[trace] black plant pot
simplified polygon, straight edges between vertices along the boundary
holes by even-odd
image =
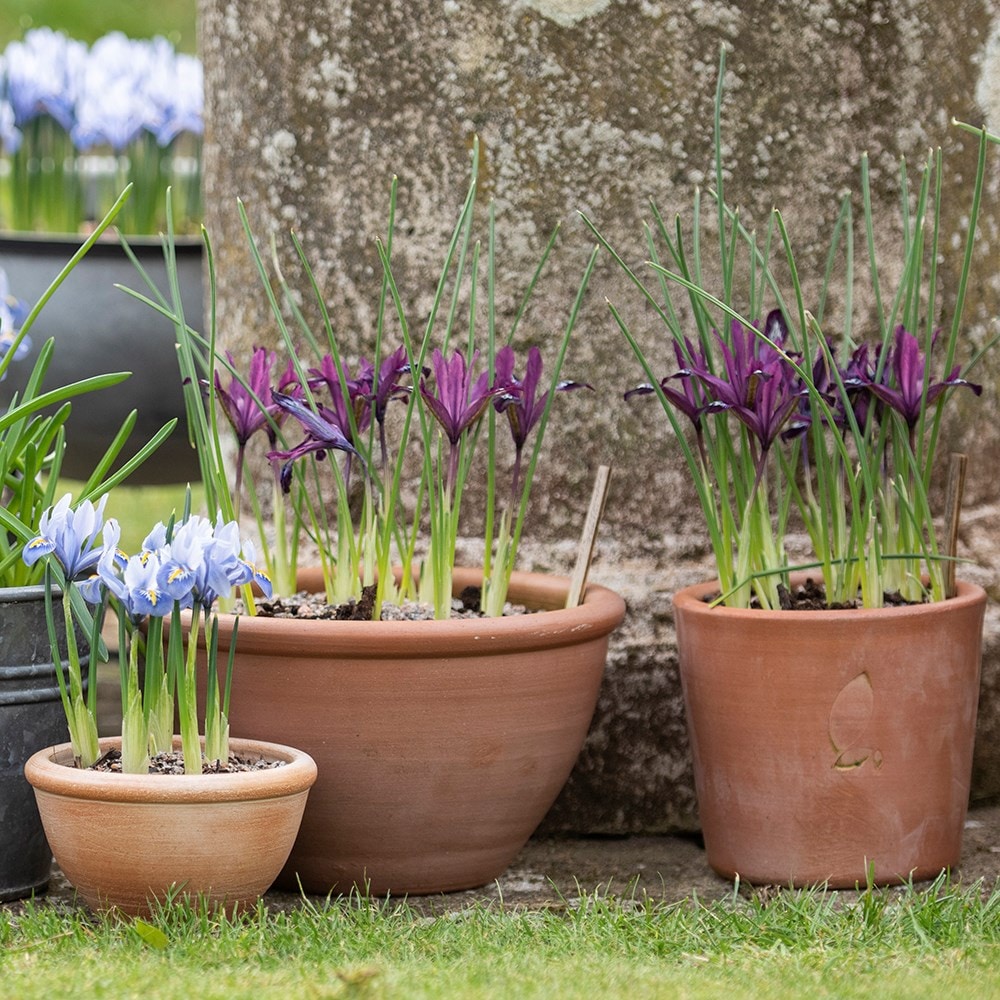
[[[66,741],[68,733],[46,627],[43,586],[0,589],[0,901],[16,899],[44,889],[48,881],[52,859],[36,805],[34,792],[24,777],[24,763],[36,751]],[[87,651],[82,638],[78,636],[86,671]],[[58,622],[62,611],[57,607]]]
[[[136,427],[124,452],[126,458],[173,416],[180,422],[169,440],[131,478],[131,483],[180,483],[198,476],[197,459],[187,440],[182,386],[175,351],[175,332],[172,322],[114,285],[118,284],[149,294],[139,274],[117,241],[96,243],[43,308],[31,331],[33,346],[29,357],[11,366],[0,388],[0,405],[7,406],[13,392],[22,388],[40,347],[50,337],[55,337],[55,349],[44,387],[53,388],[84,377],[115,371],[131,371],[133,376],[120,385],[74,399],[67,429],[68,447],[63,466],[64,475],[86,480],[131,409],[138,410]],[[6,271],[12,295],[34,304],[79,246],[81,239],[52,239],[23,234],[0,236],[0,268]],[[202,243],[193,239],[177,243],[177,261],[185,320],[200,329],[203,320]],[[139,260],[169,301],[169,291],[161,245],[157,238],[129,238],[129,243]]]

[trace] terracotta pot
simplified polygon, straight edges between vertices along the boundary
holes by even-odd
[[[287,761],[284,767],[230,774],[188,775],[127,775],[73,768],[71,747],[67,743],[35,753],[25,765],[25,775],[34,788],[45,831],[57,863],[84,901],[95,909],[114,908],[130,915],[148,913],[153,899],[163,900],[174,887],[232,910],[252,905],[273,881],[289,854],[317,768],[309,755],[290,747],[243,739],[230,741],[232,751],[241,755]],[[120,745],[120,738],[100,740],[102,751]]]
[[[693,754],[701,822],[709,864],[721,875],[757,884],[854,886],[865,882],[870,865],[878,885],[929,878],[958,865],[969,794],[979,686],[980,648],[986,594],[980,587],[961,583],[956,598],[928,605],[844,611],[790,612],[711,608],[702,599],[719,592],[717,583],[683,589],[673,597],[681,674]]]
[[[625,615],[623,599],[603,587],[589,586],[584,604],[570,611],[563,608],[569,581],[563,578],[514,573],[510,599],[549,612],[498,619],[404,622],[345,622],[240,618],[230,717],[232,728],[250,736],[294,743],[315,756],[319,771],[298,838],[278,884],[324,893],[365,887],[372,893],[431,893],[475,887],[493,880],[505,870],[547,812],[568,777],[588,731],[601,682],[609,635]],[[481,582],[481,572],[457,570],[456,589]],[[220,657],[229,647],[232,621],[221,620],[219,632]]]

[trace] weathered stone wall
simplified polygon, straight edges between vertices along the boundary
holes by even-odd
[[[400,176],[394,271],[417,324],[424,319],[447,240],[466,189],[472,136],[481,137],[481,199],[494,198],[498,221],[498,279],[500,320],[508,319],[555,223],[562,225],[558,246],[523,327],[525,338],[552,343],[560,332],[593,240],[576,215],[584,211],[636,268],[647,257],[642,232],[651,195],[665,217],[689,216],[693,185],[711,182],[712,108],[720,43],[728,47],[724,123],[728,198],[749,225],[764,225],[772,205],[783,210],[809,296],[813,296],[842,191],[857,186],[859,156],[869,154],[880,245],[888,250],[898,235],[898,156],[917,165],[931,146],[943,146],[948,165],[944,187],[946,232],[961,232],[976,151],[972,139],[950,126],[951,117],[1000,126],[1000,18],[990,0],[814,0],[661,0],[513,0],[489,4],[455,0],[324,0],[201,0],[202,42],[207,81],[206,206],[219,269],[219,315],[223,341],[235,350],[278,339],[246,250],[234,203],[240,196],[263,244],[275,233],[283,266],[296,273],[285,233],[293,227],[304,243],[341,334],[369,348],[380,274],[373,239],[384,232],[390,178]],[[630,615],[614,641],[600,707],[578,768],[548,820],[548,828],[613,833],[691,828],[696,822],[669,600],[672,591],[711,573],[700,520],[665,421],[653,402],[624,405],[620,391],[639,380],[637,367],[605,308],[604,297],[614,300],[654,345],[655,326],[606,255],[598,266],[565,371],[595,383],[595,394],[560,398],[559,432],[550,434],[522,565],[567,571],[596,466],[613,461],[615,476],[592,578],[624,594]],[[998,355],[977,373],[988,389],[975,407],[963,400],[946,445],[972,453],[963,550],[980,564],[966,573],[997,592]],[[999,296],[1000,150],[993,150],[966,333],[974,344],[996,330]],[[994,749],[1000,724],[1000,619],[990,610],[975,794],[1000,795],[1000,762]],[[857,330],[873,322],[870,301],[861,293],[855,304]],[[947,242],[942,270],[946,285],[957,267],[955,248]],[[842,297],[826,307],[836,324]],[[663,339],[653,353],[667,364]]]

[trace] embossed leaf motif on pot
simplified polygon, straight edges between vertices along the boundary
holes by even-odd
[[[881,751],[864,745],[865,739],[870,739],[875,696],[868,672],[862,672],[847,684],[838,694],[831,711],[829,728],[831,741],[836,757],[835,767],[842,768],[859,767],[869,760],[877,768],[883,764]]]

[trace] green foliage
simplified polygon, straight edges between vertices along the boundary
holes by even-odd
[[[234,918],[177,900],[145,922],[127,921],[31,902],[18,916],[0,911],[0,974],[6,991],[25,1000],[62,995],[71,988],[80,995],[166,997],[191,994],[206,998],[291,996],[506,997],[816,996],[852,997],[934,995],[991,996],[1000,988],[1000,971],[994,959],[1000,940],[1000,891],[978,884],[961,888],[942,878],[925,889],[870,890],[859,895],[816,891],[785,891],[746,899],[735,895],[705,906],[695,899],[671,904],[640,896],[586,895],[555,907],[534,910],[481,903],[429,917],[418,905],[357,898],[308,899],[289,909],[270,911],[263,905]]]
[[[554,232],[527,284],[509,331],[497,329],[495,298],[495,217],[491,204],[483,233],[474,229],[478,159],[474,145],[469,188],[448,245],[428,317],[402,299],[391,266],[397,184],[391,183],[387,231],[376,243],[382,270],[377,301],[377,320],[356,364],[352,364],[300,242],[292,235],[303,286],[310,291],[319,329],[311,328],[290,280],[283,274],[272,242],[270,267],[241,202],[236,206],[283,351],[256,350],[248,365],[217,349],[214,254],[208,234],[204,232],[211,301],[207,336],[187,325],[181,306],[172,229],[168,226],[164,246],[171,291],[169,304],[132,256],[150,296],[129,291],[175,323],[190,435],[199,458],[206,510],[235,519],[249,507],[258,522],[261,552],[277,594],[294,593],[295,563],[300,543],[313,542],[332,605],[359,598],[364,587],[375,587],[374,618],[379,617],[383,603],[417,599],[434,605],[436,618],[447,618],[451,612],[453,568],[466,481],[485,465],[483,611],[501,615],[528,511],[531,486],[556,393],[579,385],[561,380],[561,370],[596,259],[596,248],[590,255],[553,358],[542,373],[540,351],[535,385],[501,370],[499,359],[511,355],[515,334],[557,237]],[[513,419],[498,420],[494,404],[503,395],[522,415],[523,437],[513,437]],[[414,455],[422,467],[415,500],[407,503],[404,470]],[[270,464],[256,483],[246,448],[252,437]],[[280,488],[288,495],[275,494],[273,531],[263,515],[262,490]],[[223,411],[236,438],[236,462],[230,460]],[[380,395],[391,401],[398,419],[386,421],[387,402],[377,404]],[[404,568],[397,584],[392,567]],[[287,395],[294,382],[301,397]],[[510,469],[509,489],[500,479]],[[286,410],[297,418],[282,422]]]
[[[780,211],[773,210],[762,232],[748,230],[726,197],[721,115],[726,58],[722,49],[715,103],[714,187],[706,198],[696,189],[692,212],[668,221],[652,204],[653,221],[645,227],[646,279],[585,219],[658,319],[676,358],[672,374],[655,373],[637,326],[611,305],[612,317],[637,358],[647,383],[636,392],[657,395],[678,441],[704,513],[725,604],[777,608],[791,569],[819,569],[829,601],[881,606],[884,594],[898,592],[909,601],[945,599],[949,555],[940,542],[930,491],[945,402],[957,387],[980,392],[966,377],[993,342],[978,350],[965,330],[963,315],[986,176],[988,134],[980,130],[978,167],[962,188],[968,204],[954,234],[943,232],[943,152],[933,150],[916,170],[900,162],[899,260],[889,263],[877,224],[866,156],[860,165],[858,242],[864,250],[864,266],[854,267],[854,209],[850,195],[842,201],[821,282],[807,282]],[[797,565],[791,565],[784,544],[793,512],[808,533],[813,551]],[[876,330],[853,331],[852,303],[859,286],[873,298]],[[958,266],[954,287],[944,289],[939,261],[955,247]],[[845,303],[838,330],[823,308],[834,299]],[[819,283],[815,297],[805,290]]]
[[[0,413],[0,483],[4,491],[0,522],[0,586],[22,586],[39,582],[43,566],[26,567],[21,559],[21,547],[37,534],[41,515],[60,492],[61,459],[68,442],[64,426],[74,397],[115,385],[129,376],[128,372],[107,373],[43,391],[42,384],[56,345],[51,338],[43,347],[22,393],[13,397],[4,412]],[[133,410],[79,492],[76,501],[99,498],[128,477],[169,435],[177,421],[170,420],[151,440],[113,474],[110,469],[123,448],[137,417]],[[40,312],[63,281],[112,222],[130,193],[126,189],[91,235],[76,252],[31,309],[0,363],[0,374],[4,373],[15,358],[17,348],[29,334]]]

